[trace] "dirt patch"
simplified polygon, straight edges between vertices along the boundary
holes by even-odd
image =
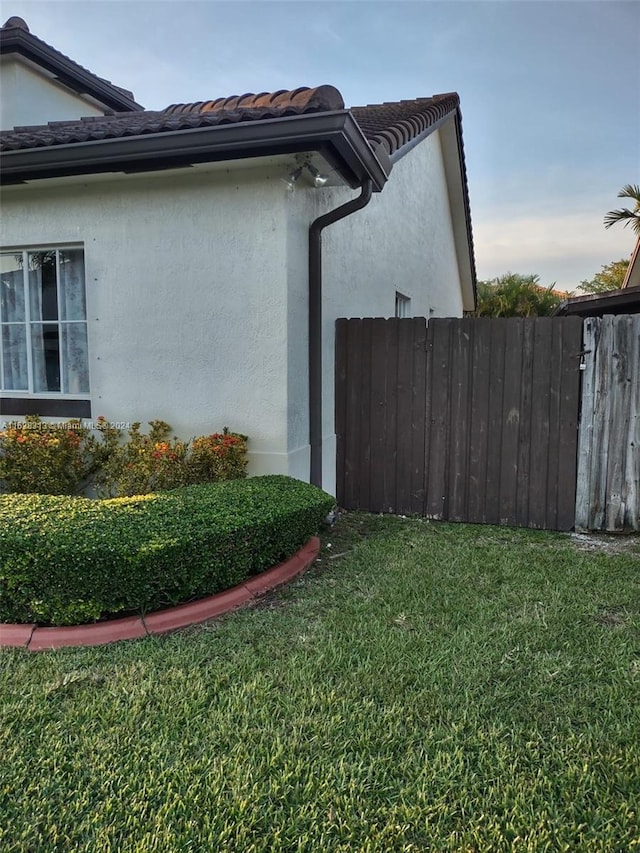
[[[608,607],[601,609],[595,617],[596,623],[604,627],[613,628],[613,629],[623,627],[627,624],[629,617],[627,610],[623,607]]]
[[[610,534],[604,533],[600,534],[592,533],[588,534],[580,533],[571,533],[569,535],[574,545],[578,550],[590,552],[598,552],[612,554],[623,554],[636,555],[640,560],[640,534]]]

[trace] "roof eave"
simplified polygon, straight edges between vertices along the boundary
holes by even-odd
[[[420,143],[430,136],[452,118],[453,112],[450,112],[439,119],[435,121],[409,141],[394,151],[390,156],[390,162],[394,164],[401,159]]]
[[[0,42],[0,54],[16,54],[33,62],[53,74],[62,83],[79,94],[86,94],[102,103],[107,107],[116,111],[141,111],[143,107],[115,86],[91,73],[29,33],[18,28],[3,30]]]
[[[320,152],[353,188],[360,186],[366,178],[370,178],[376,190],[382,190],[391,167],[375,154],[350,113],[344,110],[195,128],[8,151],[0,154],[2,184],[6,185],[47,178],[98,173],[160,170],[201,163],[313,150]]]
[[[463,310],[467,312],[474,311],[477,305],[477,279],[468,182],[462,134],[461,114],[458,108],[439,123],[440,136],[448,191],[452,215],[454,222],[454,234],[458,264],[463,292]]]
[[[572,298],[561,303],[553,312],[553,316],[600,316],[613,313],[637,313],[636,309],[640,307],[640,286],[628,287],[602,293],[588,294]]]

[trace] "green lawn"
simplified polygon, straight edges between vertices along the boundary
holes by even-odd
[[[570,537],[546,533],[353,514],[323,536],[322,560],[306,576],[255,608],[169,636],[103,647],[32,654],[20,650],[0,651],[0,849],[3,853],[229,851],[244,853],[351,851],[640,851],[640,545],[632,545],[624,555],[578,550]]]

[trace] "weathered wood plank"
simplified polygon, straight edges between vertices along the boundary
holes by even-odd
[[[517,522],[518,464],[520,437],[522,383],[522,359],[524,335],[524,320],[520,318],[510,318],[506,321],[505,349],[509,356],[505,359],[502,416],[502,434],[501,449],[502,453],[499,490],[499,524],[515,526]]]
[[[358,455],[358,490],[359,508],[369,509],[371,501],[371,397],[372,365],[372,336],[373,320],[366,319],[361,322],[360,333],[360,371],[354,375],[354,395],[358,400],[358,409],[356,413],[359,425],[359,434],[358,445],[354,450]]]
[[[471,375],[469,367],[475,320],[467,319],[453,325],[451,332],[452,336],[450,374],[450,461],[448,481],[448,519],[454,521],[466,521],[467,517],[469,440],[470,436],[470,416]]]
[[[359,409],[359,398],[357,377],[367,372],[367,353],[362,347],[362,339],[363,321],[359,321],[349,324],[346,342],[346,350],[348,385],[348,390],[346,400],[347,410],[354,415],[349,420],[346,432],[346,451],[348,460],[345,472],[345,491],[346,507],[355,508],[360,507],[360,489],[362,465],[360,454],[361,419]]]
[[[561,413],[562,381],[564,326],[553,322],[550,328],[550,365],[548,395],[548,425],[550,439],[547,443],[546,454],[546,492],[544,497],[545,517],[544,527],[554,529],[557,523],[558,509],[559,475],[559,428]]]
[[[531,433],[533,374],[534,362],[533,354],[534,324],[533,320],[528,319],[523,322],[523,330],[521,360],[520,424],[517,465],[516,502],[516,526],[529,526],[529,519],[530,478],[531,470]]]
[[[578,425],[580,401],[580,355],[582,348],[582,319],[578,317],[569,317],[560,328],[562,332],[562,343],[559,367],[560,385],[559,420],[552,434],[558,437],[551,445],[557,452],[557,482],[555,519],[548,517],[547,526],[559,530],[571,530],[575,522],[575,506],[577,459]]]
[[[385,418],[385,437],[383,467],[383,511],[398,513],[397,472],[398,421],[397,417],[398,399],[398,365],[400,320],[396,318],[384,320],[385,356],[386,390],[384,414]]]
[[[577,530],[588,530],[590,525],[591,507],[591,488],[593,473],[592,463],[595,401],[597,384],[596,379],[597,349],[601,322],[599,318],[589,318],[584,321],[583,332],[583,358],[581,406],[578,440],[578,463],[576,489],[575,526]]]
[[[416,318],[412,321],[413,339],[413,364],[411,433],[411,458],[412,468],[411,491],[411,503],[410,512],[415,513],[425,513],[426,475],[427,396],[427,322],[425,318]]]
[[[485,503],[483,517],[486,523],[499,524],[501,516],[500,507],[500,486],[504,452],[503,447],[503,405],[504,397],[506,349],[506,332],[509,318],[496,318],[491,324],[488,415],[487,448],[488,449],[484,499]]]
[[[544,528],[546,523],[547,507],[547,493],[548,463],[550,436],[550,422],[549,409],[550,401],[551,351],[553,318],[540,317],[533,320],[533,362],[531,406],[530,461],[528,527]]]
[[[486,482],[488,454],[489,395],[491,346],[491,329],[494,321],[487,318],[478,318],[474,324],[474,329],[471,352],[470,369],[472,386],[470,406],[470,421],[468,477],[467,520],[473,523],[485,523]]]
[[[640,531],[640,315],[635,315],[632,320],[632,326],[629,361],[630,375],[629,421],[627,436],[624,446],[626,459],[625,474],[626,491],[625,496],[625,510],[624,527],[636,531]]]
[[[335,420],[336,442],[336,498],[340,506],[345,506],[345,485],[346,469],[350,462],[346,452],[345,444],[346,440],[345,430],[347,422],[347,364],[346,343],[349,330],[347,320],[341,318],[336,321],[335,328]]]
[[[576,525],[577,529],[619,531],[640,528],[640,315],[620,315],[585,321],[586,368],[584,374],[580,430],[576,504]]]
[[[411,497],[411,451],[413,436],[410,428],[412,411],[413,357],[413,328],[411,324],[400,324],[398,328],[397,381],[396,393],[397,405],[397,425],[396,472],[396,512],[403,514],[410,513]]]
[[[371,395],[370,418],[371,439],[370,490],[370,509],[375,512],[387,511],[385,504],[385,463],[386,441],[386,414],[385,409],[387,401],[386,336],[383,319],[376,318],[371,321]]]
[[[425,318],[412,318],[408,320],[397,321],[397,419],[396,426],[397,432],[395,512],[403,514],[422,512],[424,467],[424,452],[425,362],[426,322]],[[418,372],[422,361],[422,372]]]
[[[448,450],[449,404],[450,330],[453,321],[448,319],[431,319],[428,325],[428,354],[430,385],[429,389],[430,407],[430,425],[427,454],[427,481],[425,503],[425,512],[427,517],[437,519],[445,518],[445,512]]]

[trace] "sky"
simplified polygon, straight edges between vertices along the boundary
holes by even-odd
[[[632,203],[616,197],[621,186],[640,182],[640,0],[383,0],[235,0],[229,3],[212,0],[1,0],[2,23],[13,14],[25,18],[31,32],[96,74],[133,91],[137,101],[149,109],[231,95],[328,84],[338,87],[348,107],[457,91],[460,96],[478,279],[490,279],[508,272],[539,275],[542,284],[570,291],[595,275],[604,264],[631,255],[636,239],[630,227],[603,228],[604,213]]]

